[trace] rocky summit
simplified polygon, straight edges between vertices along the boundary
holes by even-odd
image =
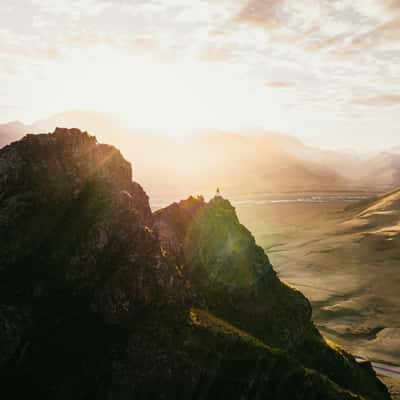
[[[369,363],[359,363],[349,354],[321,336],[313,324],[310,304],[302,294],[279,280],[268,258],[245,227],[241,225],[231,204],[218,195],[207,203],[202,197],[193,197],[152,213],[145,193],[139,184],[133,182],[131,166],[114,147],[97,143],[95,138],[78,129],[57,129],[51,134],[29,135],[0,150],[0,393],[4,399],[170,399],[360,399],[379,400],[390,399],[385,386],[378,380]]]

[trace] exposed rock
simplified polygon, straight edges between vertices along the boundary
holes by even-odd
[[[158,238],[152,228],[152,217],[147,198],[143,190],[137,183],[133,183],[130,166],[116,149],[110,146],[97,144],[96,139],[78,130],[57,129],[52,135],[28,135],[22,140],[2,150],[0,160],[0,235],[2,244],[0,249],[1,301],[8,305],[19,304],[30,316],[40,314],[50,306],[54,310],[58,305],[61,314],[65,306],[81,297],[85,297],[85,307],[99,315],[104,321],[115,322],[122,321],[146,306],[180,302],[178,286],[183,284],[176,271],[165,263],[159,249]]]
[[[304,296],[282,284],[277,278],[266,256],[250,234],[239,222],[232,206],[220,197],[206,204],[202,198],[190,199],[152,215],[146,195],[141,187],[132,181],[131,167],[114,147],[98,144],[95,138],[78,130],[57,129],[53,134],[30,135],[0,151],[0,394],[2,398],[101,399],[206,399],[361,399],[361,395],[372,400],[388,399],[387,391],[378,382],[370,369],[358,366],[351,357],[326,344],[311,323],[311,309]]]
[[[316,369],[343,387],[372,398],[378,398],[386,391],[376,379],[372,368],[361,368],[351,355],[323,339],[312,322],[312,312],[310,303],[300,292],[282,283],[277,277],[265,253],[256,243],[250,232],[239,222],[234,209],[231,204],[220,196],[216,196],[207,203],[201,198],[190,198],[155,212],[155,225],[160,232],[161,244],[166,251],[174,260],[179,262],[186,278],[192,282],[193,288],[202,299],[207,308],[216,315],[253,335],[269,345],[286,350],[308,368]],[[177,250],[179,255],[176,260]]]

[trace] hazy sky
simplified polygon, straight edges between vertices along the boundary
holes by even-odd
[[[362,149],[372,149],[400,145],[400,0],[0,0],[0,121],[19,119],[28,122],[68,109],[89,109],[116,113],[137,129],[184,133],[206,128],[239,129],[258,127],[294,134],[307,141],[327,147]]]

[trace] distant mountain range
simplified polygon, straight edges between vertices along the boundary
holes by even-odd
[[[68,112],[59,113],[45,119],[37,121],[31,124],[24,124],[18,121],[9,122],[4,124],[0,124],[0,148],[9,143],[18,140],[28,133],[40,133],[54,131],[55,127],[70,127],[79,126],[88,131],[96,132],[102,136],[107,136],[107,133],[112,132],[117,135],[123,131],[118,121],[111,116],[102,113],[82,111],[66,111]]]
[[[247,133],[217,132],[208,132],[201,135],[175,137],[133,132],[123,126],[113,117],[102,113],[79,111],[69,111],[29,125],[25,125],[17,121],[0,125],[0,147],[19,139],[28,133],[51,132],[58,126],[67,128],[78,127],[95,135],[102,141],[118,146],[129,161],[135,161],[135,178],[140,179],[156,201],[166,201],[195,192],[210,195],[218,185],[224,193],[233,196],[260,197],[269,193],[313,191],[354,191],[359,190],[374,191],[389,190],[400,185],[400,146],[371,156],[360,156],[356,154],[324,150],[312,147],[291,136],[265,131],[254,131]]]

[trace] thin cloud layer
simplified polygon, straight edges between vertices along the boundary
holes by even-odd
[[[211,122],[224,116],[234,125],[234,118],[241,114],[240,126],[253,125],[300,134],[304,137],[324,141],[328,144],[351,132],[372,131],[375,126],[385,126],[390,138],[396,136],[400,117],[394,114],[400,92],[400,0],[394,0],[213,0],[70,0],[3,0],[0,5],[2,24],[0,31],[0,82],[11,103],[26,111],[27,119],[39,111],[43,117],[49,111],[60,111],[69,105],[74,106],[73,87],[77,92],[87,85],[87,92],[107,83],[112,90],[112,82],[107,82],[106,74],[119,77],[124,70],[126,81],[150,69],[145,64],[163,66],[179,81],[182,69],[191,68],[187,75],[195,78],[200,72],[209,76],[209,87],[205,76],[201,85],[214,97],[223,95],[214,76],[230,77],[221,87],[237,86],[236,95],[244,103],[229,110],[231,98],[218,102],[208,114]],[[368,121],[370,106],[383,111],[376,115],[373,123],[355,126],[355,121]],[[211,102],[194,92],[194,103],[204,108]],[[13,118],[25,118],[10,111],[5,114]],[[33,94],[36,90],[42,93],[43,103]],[[57,96],[50,104],[44,104],[49,96]],[[86,83],[98,76],[99,83]],[[327,139],[318,139],[325,130]],[[102,108],[107,109],[108,104],[105,100]],[[60,85],[58,94],[53,87]]]
[[[355,104],[364,106],[381,107],[400,106],[400,95],[386,94],[381,94],[383,95],[374,96],[363,99],[357,99],[352,102]]]
[[[290,88],[294,86],[291,82],[279,81],[275,81],[271,82],[267,82],[266,85],[273,88]]]
[[[277,27],[279,23],[280,18],[280,14],[283,10],[284,0],[266,0],[262,1],[258,0],[249,0],[235,17],[235,21],[240,23],[245,22],[243,23],[253,24],[264,27],[269,29]]]

